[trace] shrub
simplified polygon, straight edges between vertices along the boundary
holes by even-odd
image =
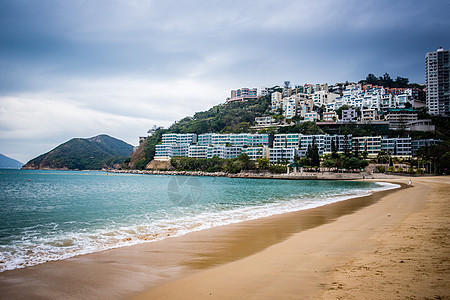
[[[376,168],[379,173],[385,173],[386,171],[385,167],[383,166],[377,166]]]

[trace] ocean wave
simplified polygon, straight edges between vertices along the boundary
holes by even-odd
[[[320,193],[314,196],[308,195],[307,199],[291,197],[269,201],[262,201],[257,205],[247,205],[241,203],[233,205],[227,207],[217,203],[210,204],[206,211],[204,206],[196,209],[179,208],[181,213],[177,216],[167,217],[157,220],[153,220],[148,217],[144,218],[143,223],[126,226],[111,222],[112,228],[89,230],[84,229],[77,232],[65,232],[57,229],[54,223],[29,227],[24,232],[24,236],[10,244],[0,246],[0,272],[36,265],[51,261],[66,259],[75,256],[143,243],[157,241],[215,227],[257,219],[290,212],[312,208],[352,198],[369,195],[373,192],[398,188],[400,185],[380,182],[377,187],[370,190],[364,189],[353,189],[349,192],[335,192],[331,191]],[[44,237],[37,232],[43,228],[52,228],[51,233]],[[89,225],[84,222],[83,226]]]

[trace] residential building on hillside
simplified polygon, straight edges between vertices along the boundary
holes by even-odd
[[[385,152],[395,156],[411,156],[411,139],[410,137],[404,138],[393,138],[383,137],[381,141],[381,150],[385,151]]]
[[[350,135],[344,136],[346,135],[325,135],[324,138],[324,150],[323,148],[324,153],[331,153],[332,151],[332,144],[334,143],[336,153],[337,152],[344,152],[345,148],[346,148],[351,151],[352,145],[352,136]]]
[[[294,148],[270,148],[269,151],[269,159],[271,163],[276,163],[285,160],[291,163],[293,162],[295,157],[297,154],[298,150]]]
[[[299,149],[300,145],[300,138],[301,134],[297,133],[290,133],[286,134],[276,134],[274,135],[274,139],[273,146],[276,148],[292,148]]]
[[[243,148],[239,146],[233,146],[215,145],[211,145],[207,147],[207,154],[206,158],[211,158],[216,157],[224,159],[229,159],[238,157],[242,152]]]
[[[255,118],[255,122],[257,127],[267,127],[274,126],[280,124],[271,116],[267,116],[265,117],[257,117]]]
[[[246,153],[249,157],[250,159],[255,160],[259,158],[266,158],[270,159],[269,155],[270,153],[270,148],[266,147],[246,147],[248,148],[243,148],[243,153]]]
[[[331,122],[336,121],[338,120],[338,116],[335,111],[332,111],[328,112],[324,112],[323,115],[323,120],[326,122]]]
[[[304,120],[307,121],[314,122],[320,118],[319,114],[316,112],[308,112],[310,113],[305,113],[304,116]]]
[[[159,144],[155,146],[155,155],[154,159],[157,160],[167,160],[173,157],[175,157],[179,156],[184,157],[188,156],[188,151],[190,144]]]
[[[271,112],[274,113],[278,113],[278,112],[282,107],[282,93],[278,92],[273,92],[271,96]]]
[[[286,97],[282,99],[282,109],[283,115],[286,119],[290,119],[296,115],[297,113],[298,101],[296,97]]]
[[[377,111],[376,109],[362,109],[361,112],[361,121],[373,121],[378,120],[378,116]]]
[[[426,146],[433,146],[443,142],[443,140],[435,139],[421,139],[417,140],[412,140],[411,143],[411,151],[413,156],[416,156],[417,154],[418,149],[419,149]]]
[[[381,136],[366,136],[362,137],[352,137],[352,148],[353,150],[357,149],[361,153],[365,151],[370,155],[368,156],[375,157],[381,150]]]
[[[188,157],[197,158],[206,158],[208,153],[208,146],[200,145],[190,145],[188,149]]]
[[[450,55],[449,50],[444,50],[441,46],[436,52],[428,52],[425,57],[426,71],[426,104],[428,113],[432,115],[443,115],[450,116]]]
[[[271,146],[272,140],[270,134],[253,134],[249,133],[231,134],[206,133],[198,136],[198,145],[204,146],[215,145],[226,145],[237,146],[241,147],[248,146],[252,147],[259,146]]]
[[[354,109],[343,109],[342,112],[342,116],[341,120],[345,122],[346,121],[356,121],[358,117],[357,115],[357,111]]]
[[[338,94],[327,92],[329,91],[324,90],[320,90],[315,92],[311,95],[314,105],[321,107],[322,105],[326,105],[334,102],[337,97],[338,99],[339,95]]]
[[[312,146],[313,142],[314,141],[318,148],[319,154],[319,155],[323,155],[325,148],[325,135],[300,135],[300,150],[299,152],[300,156],[305,156],[307,152],[308,148],[308,146]]]
[[[178,133],[171,133],[167,134],[163,134],[162,139],[162,144],[193,144],[197,143],[197,134],[191,133],[182,134]]]
[[[405,130],[407,126],[408,123],[411,122],[418,120],[418,112],[413,109],[392,109],[390,110],[389,110],[385,117],[386,121],[390,122],[389,123],[390,129],[397,130]]]
[[[242,88],[240,89],[231,91],[231,97],[227,99],[227,104],[228,102],[241,101],[245,101],[255,99],[259,98],[258,97],[257,88],[249,89],[251,88]]]
[[[406,130],[413,131],[429,131],[434,132],[435,130],[435,125],[433,125],[430,119],[422,119],[424,120],[419,120],[411,121],[406,124]]]
[[[264,86],[261,86],[259,95],[261,96],[265,96],[270,94],[269,88]]]
[[[173,157],[211,158],[216,157],[228,159],[237,157],[244,152],[253,160],[264,157],[269,158],[272,163],[284,159],[292,162],[295,156],[305,156],[308,149],[314,143],[318,146],[319,156],[332,152],[333,148],[338,152],[352,151],[361,153],[367,151],[370,157],[375,157],[382,149],[392,155],[404,156],[415,155],[420,147],[439,144],[442,140],[429,139],[425,140],[413,140],[409,138],[392,138],[377,136],[356,137],[341,135],[305,135],[298,133],[277,134],[273,136],[266,134],[251,134],[247,133],[237,134],[225,134],[207,133],[198,136],[198,144],[179,143],[171,143],[178,137],[173,134],[163,134],[166,143],[156,145],[155,160],[168,160]],[[185,134],[184,137],[191,136],[194,134]],[[185,142],[182,138],[178,141]]]

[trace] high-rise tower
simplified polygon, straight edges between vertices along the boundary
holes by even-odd
[[[427,112],[432,115],[443,115],[450,116],[450,88],[449,90],[450,61],[449,50],[445,50],[441,47],[435,52],[428,52],[425,59],[426,63],[426,100]]]

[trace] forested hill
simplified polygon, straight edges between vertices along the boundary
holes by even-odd
[[[233,102],[226,104],[216,105],[207,111],[195,113],[193,117],[186,117],[176,122],[169,129],[156,129],[152,134],[139,148],[131,157],[127,162],[128,167],[142,169],[149,161],[153,159],[155,152],[155,145],[161,141],[162,133],[192,133],[201,134],[209,132],[220,133],[234,133],[249,132],[250,128],[253,124],[256,117],[264,116],[269,114],[271,102],[269,96],[265,96],[257,99],[244,102]]]
[[[74,138],[62,144],[50,151],[31,160],[21,168],[26,169],[56,169],[79,170],[98,170],[104,167],[111,167],[117,164],[121,164],[124,160],[130,156],[133,150],[133,146],[115,138],[105,135],[100,135],[86,139],[82,138]]]

